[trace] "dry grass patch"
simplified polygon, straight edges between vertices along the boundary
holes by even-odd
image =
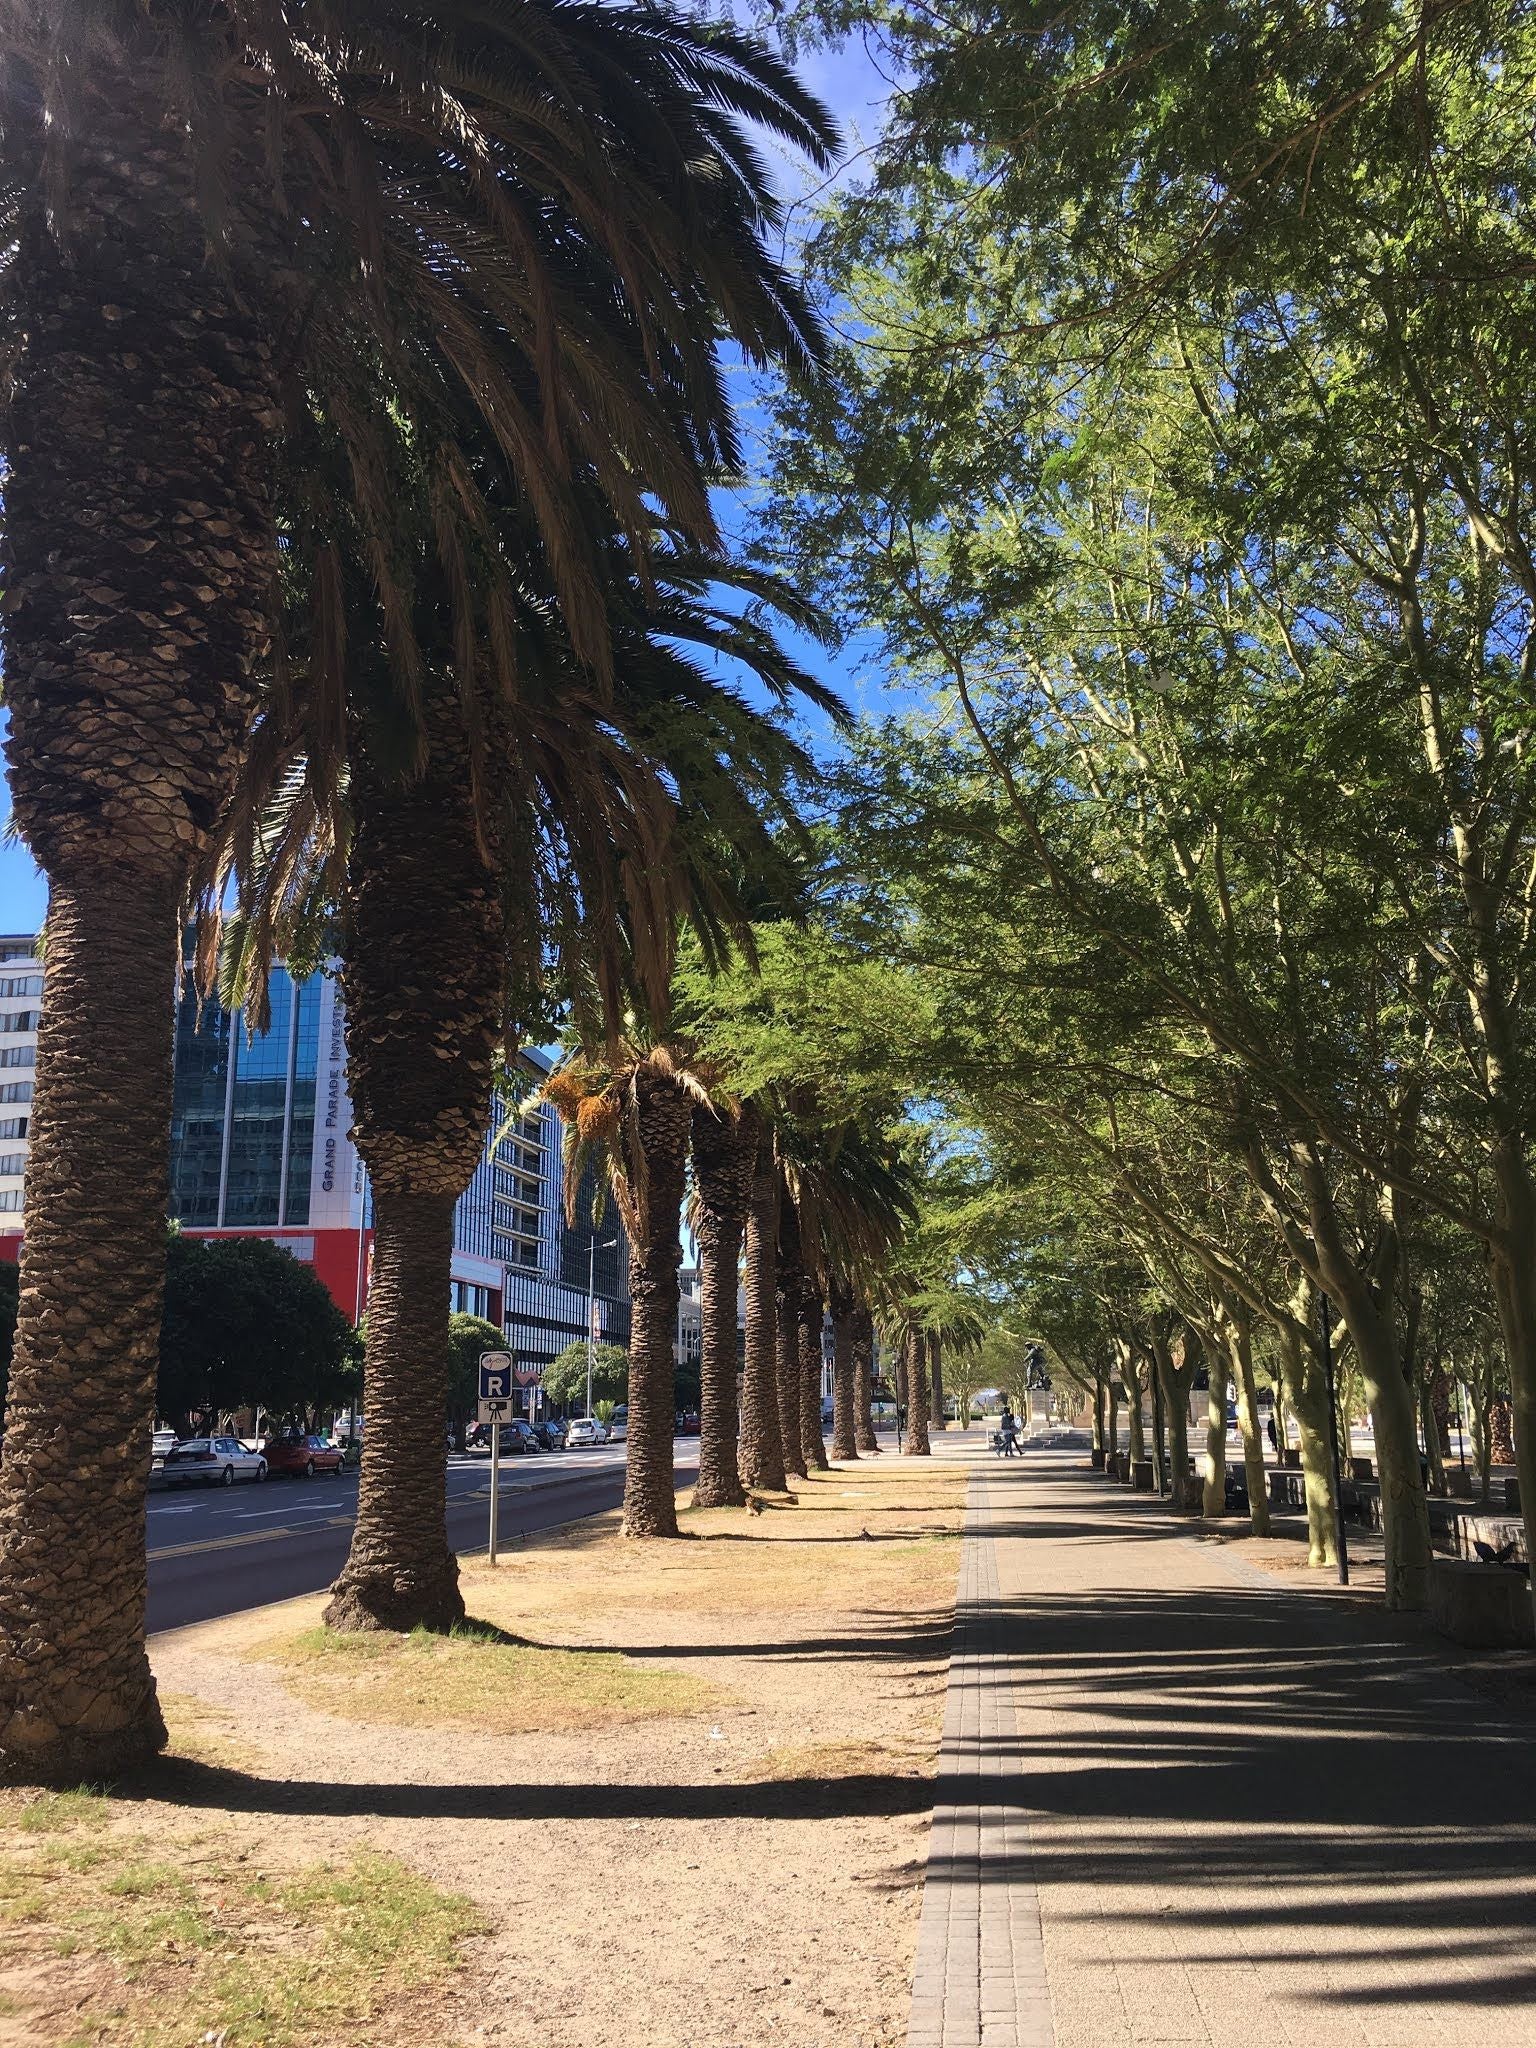
[[[235,1738],[236,1718],[231,1710],[213,1706],[193,1694],[162,1691],[158,1697],[168,1731],[167,1757],[229,1770],[250,1771],[260,1767],[257,1751]]]
[[[779,1747],[748,1761],[737,1774],[743,1782],[777,1782],[818,1781],[868,1777],[916,1778],[934,1774],[938,1752],[937,1743],[896,1745],[874,1740],[848,1740]]]
[[[495,1628],[471,1624],[443,1636],[419,1630],[405,1637],[383,1633],[339,1634],[317,1627],[257,1642],[246,1654],[280,1667],[287,1688],[310,1705],[349,1720],[393,1726],[474,1730],[494,1734],[583,1731],[648,1720],[713,1713],[729,1701],[719,1688],[687,1674],[649,1668],[620,1653],[551,1647],[520,1639]]]
[[[81,2048],[181,2048],[195,2041],[217,2041],[221,2048],[320,2048],[362,2041],[392,2005],[451,1972],[459,1962],[462,1942],[485,1927],[469,1900],[437,1889],[395,1858],[362,1850],[347,1861],[285,1871],[265,1869],[230,1832],[177,1832],[169,1820],[153,1839],[122,1825],[107,1798],[81,1791],[0,1807],[0,2010],[7,2012],[4,2040]]]

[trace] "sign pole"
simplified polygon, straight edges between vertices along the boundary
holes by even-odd
[[[493,1421],[491,1425],[491,1461],[490,1486],[488,1561],[491,1566],[496,1566],[498,1561],[498,1527],[500,1440],[500,1421]]]

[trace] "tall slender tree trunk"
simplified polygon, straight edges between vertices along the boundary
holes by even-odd
[[[1170,1506],[1177,1512],[1186,1512],[1191,1505],[1188,1438],[1188,1399],[1199,1353],[1197,1343],[1186,1331],[1180,1364],[1174,1364],[1172,1345],[1160,1334],[1153,1334],[1153,1368],[1161,1379],[1168,1439]]]
[[[1104,1377],[1101,1371],[1095,1370],[1094,1378],[1091,1418],[1091,1437],[1092,1449],[1100,1454],[1101,1459],[1107,1458],[1108,1451],[1105,1422],[1106,1394]]]
[[[777,1398],[777,1317],[776,1304],[780,1185],[769,1133],[763,1129],[758,1136],[746,1230],[746,1344],[740,1444],[740,1475],[745,1486],[762,1491],[783,1492],[786,1480]]]
[[[852,1334],[854,1371],[855,1445],[860,1455],[880,1455],[880,1450],[873,1417],[874,1361],[874,1330],[872,1312],[861,1303],[854,1312]]]
[[[946,1426],[945,1399],[942,1364],[942,1341],[939,1331],[929,1332],[928,1354],[930,1397],[930,1421],[933,1428],[941,1430]]]
[[[856,1360],[857,1344],[855,1330],[857,1307],[854,1297],[845,1285],[834,1279],[830,1296],[833,1343],[833,1433],[830,1456],[836,1462],[857,1459],[860,1451],[858,1440],[858,1372]]]
[[[733,1120],[698,1104],[693,1112],[694,1181],[699,1213],[695,1232],[700,1259],[701,1343],[700,1452],[695,1507],[743,1506],[746,1497],[739,1473],[737,1381],[737,1316],[738,1272],[746,1212],[750,1202],[758,1138],[758,1119],[750,1111]]]
[[[376,1181],[373,1186],[374,1242],[368,1313],[364,1402],[367,1421],[356,1518],[349,1555],[325,1612],[326,1625],[336,1629],[447,1630],[464,1617],[457,1564],[446,1539],[445,1421],[448,1385],[449,1294],[443,1278],[451,1269],[455,1194],[447,1191],[419,1193]]]
[[[797,1317],[801,1403],[801,1449],[808,1468],[816,1470],[828,1470],[828,1459],[821,1426],[824,1306],[817,1286],[808,1279],[802,1289]]]
[[[1134,1345],[1123,1341],[1118,1344],[1122,1380],[1126,1394],[1128,1429],[1128,1456],[1132,1465],[1145,1461],[1145,1425],[1143,1409],[1143,1386],[1139,1359]]]
[[[1252,1360],[1251,1321],[1246,1311],[1233,1302],[1227,1306],[1225,1327],[1234,1376],[1252,1534],[1269,1537],[1271,1529],[1255,1377]]]
[[[1106,1394],[1107,1416],[1106,1443],[1106,1465],[1110,1459],[1118,1459],[1119,1451],[1118,1420],[1119,1397],[1115,1380],[1112,1376],[1108,1380]]]
[[[932,1452],[929,1438],[925,1332],[915,1328],[909,1331],[904,1348],[906,1364],[908,1403],[908,1423],[905,1449],[908,1455],[929,1456]]]
[[[1337,1564],[1329,1413],[1324,1375],[1313,1345],[1301,1335],[1311,1315],[1312,1292],[1304,1282],[1295,1304],[1297,1314],[1275,1321],[1282,1376],[1290,1409],[1297,1422],[1308,1530],[1309,1565],[1318,1568]]]
[[[258,699],[252,671],[265,646],[277,563],[270,506],[271,452],[279,415],[262,305],[210,260],[184,132],[166,121],[158,52],[139,70],[101,35],[71,64],[67,202],[51,220],[44,80],[17,48],[9,52],[0,170],[15,197],[7,278],[12,342],[4,423],[6,559],[4,670],[14,819],[49,883],[47,984],[32,1105],[21,1289],[0,1482],[0,1776],[33,1781],[101,1781],[159,1749],[166,1736],[144,1652],[144,1511],[163,1282],[178,922],[192,870],[225,809]]]
[[[798,1217],[788,1189],[783,1189],[780,1196],[777,1309],[776,1383],[781,1440],[786,1474],[801,1478],[808,1476],[801,1438],[802,1405],[799,1332],[800,1303],[804,1280]]]
[[[499,1017],[503,920],[499,889],[482,850],[471,802],[468,749],[454,692],[441,681],[429,685],[423,706],[426,758],[422,772],[402,781],[389,748],[359,726],[351,750],[354,825],[343,911],[347,1050],[356,1145],[369,1170],[375,1219],[374,1272],[364,1356],[365,1440],[353,1543],[324,1618],[335,1629],[443,1629],[463,1616],[456,1562],[446,1538],[446,1427],[453,1212],[485,1150]]]
[[[629,1162],[627,1175],[636,1227],[631,1231],[629,1271],[631,1318],[626,1473],[622,1531],[630,1538],[677,1537],[674,1462],[676,1399],[675,1336],[678,1318],[681,1214],[691,1125],[690,1104],[672,1076],[642,1066],[635,1079],[636,1113],[632,1139],[642,1157]]]
[[[1536,1510],[1536,1269],[1536,1193],[1524,1144],[1510,1138],[1495,1147],[1494,1166],[1499,1198],[1500,1235],[1490,1248],[1494,1294],[1509,1367],[1513,1412],[1513,1449],[1520,1492],[1522,1516],[1528,1540]]]
[[[1219,1517],[1225,1513],[1227,1356],[1220,1343],[1208,1343],[1206,1347],[1208,1360],[1206,1450],[1203,1484],[1202,1513],[1208,1517]]]

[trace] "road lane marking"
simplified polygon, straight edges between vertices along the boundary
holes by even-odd
[[[353,1517],[334,1517],[325,1523],[305,1525],[301,1528],[282,1527],[260,1532],[251,1532],[149,1550],[147,1554],[148,1562],[152,1563],[158,1560],[204,1554],[312,1533],[319,1528],[351,1528]]]

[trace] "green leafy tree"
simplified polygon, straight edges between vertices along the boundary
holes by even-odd
[[[574,1414],[585,1414],[586,1407],[588,1346],[578,1339],[568,1345],[545,1366],[541,1387],[546,1399],[554,1405]],[[593,1349],[592,1389],[594,1402],[600,1398],[612,1402],[624,1402],[628,1389],[629,1357],[624,1347],[600,1342]]]
[[[270,1240],[246,1236],[201,1240],[176,1232],[170,1238],[156,1405],[161,1416],[218,1415],[258,1405],[274,1418],[305,1418],[356,1398],[358,1383],[351,1325],[313,1269]]]
[[[505,1333],[484,1318],[465,1312],[453,1312],[448,1319],[448,1352],[447,1401],[448,1421],[459,1449],[463,1450],[465,1433],[476,1412],[479,1395],[479,1364],[482,1353],[504,1351]]]

